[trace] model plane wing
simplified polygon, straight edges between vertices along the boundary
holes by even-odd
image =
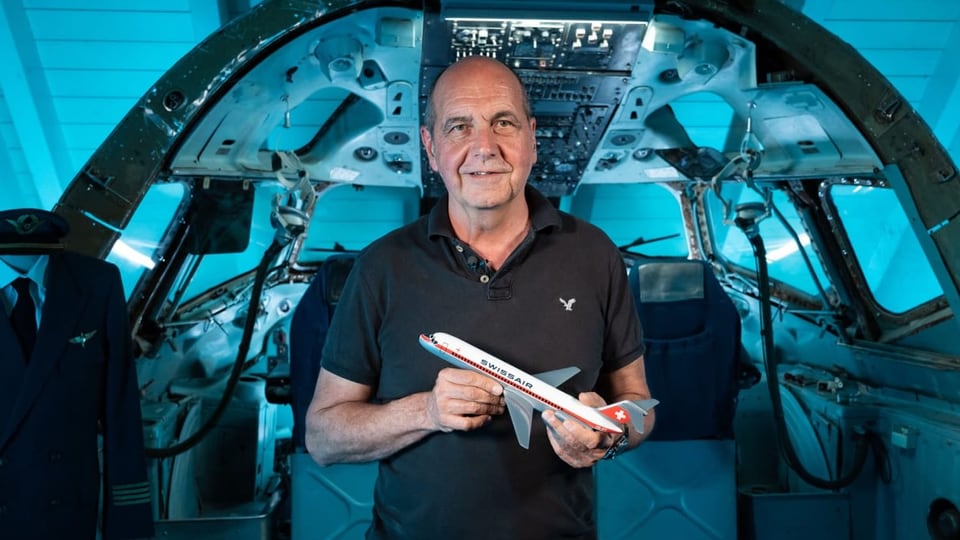
[[[579,368],[572,366],[564,368],[558,369],[545,372],[534,375],[539,379],[553,386],[557,387],[565,382],[580,372]]]
[[[506,386],[504,395],[510,417],[519,443],[521,447],[528,449],[529,445],[533,413],[536,407],[536,402],[525,395]],[[580,372],[579,368],[572,366],[536,374],[537,378],[554,386],[558,386]]]
[[[530,438],[534,405],[528,398],[521,394],[513,391],[508,390],[504,392],[505,400],[518,442],[523,449],[528,449]]]

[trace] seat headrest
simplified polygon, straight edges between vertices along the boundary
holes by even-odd
[[[353,266],[355,259],[355,255],[350,254],[348,255],[339,255],[330,257],[325,260],[321,268],[324,275],[324,293],[326,301],[331,307],[337,304],[341,295],[348,275]]]
[[[704,265],[698,261],[672,261],[670,262],[648,262],[641,265],[637,268],[640,291],[640,301],[645,302],[671,302],[687,300],[704,300]]]
[[[26,208],[0,211],[0,252],[31,253],[45,252],[63,247],[61,241],[69,231],[69,225],[63,217],[45,210]]]

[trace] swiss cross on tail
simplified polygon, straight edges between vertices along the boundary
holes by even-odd
[[[650,410],[659,403],[658,400],[652,399],[647,400],[627,401],[622,401],[599,408],[598,411],[619,424],[630,424],[634,431],[638,433],[644,433],[643,416],[647,415]]]

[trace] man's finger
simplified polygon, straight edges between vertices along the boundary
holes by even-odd
[[[463,369],[449,368],[445,368],[439,372],[438,378],[454,384],[466,386],[473,386],[481,389],[495,396],[499,396],[503,394],[503,389],[501,385],[493,379],[475,372]]]

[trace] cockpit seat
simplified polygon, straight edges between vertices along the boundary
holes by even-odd
[[[686,440],[712,438],[733,438],[733,423],[739,386],[738,381],[741,344],[741,321],[735,306],[705,261],[683,259],[643,262],[633,269],[629,278],[643,328],[646,346],[645,361],[647,380],[653,395],[662,402],[656,407],[656,427],[649,437],[649,441]]]
[[[601,538],[609,540],[679,536],[691,540],[717,540],[737,537],[736,508],[736,448],[733,427],[740,373],[741,323],[737,310],[706,262],[683,259],[642,260],[631,268],[629,279],[644,332],[646,377],[653,397],[661,401],[655,409],[656,425],[648,438],[638,449],[596,465],[598,529]]]
[[[377,463],[339,464],[322,467],[313,461],[305,447],[305,419],[319,373],[322,350],[331,320],[347,277],[353,266],[355,255],[343,253],[328,257],[301,299],[292,318],[290,332],[290,375],[292,387],[293,431],[294,452],[291,456],[291,533],[293,538],[300,540],[325,540],[335,538],[360,538],[370,521],[374,483],[377,473]]]
[[[305,417],[314,392],[315,385],[319,372],[322,349],[336,305],[339,300],[345,282],[355,259],[355,255],[345,253],[330,256],[323,263],[295,309],[290,326],[290,365],[291,401],[293,412],[293,440],[295,448],[305,450]]]

